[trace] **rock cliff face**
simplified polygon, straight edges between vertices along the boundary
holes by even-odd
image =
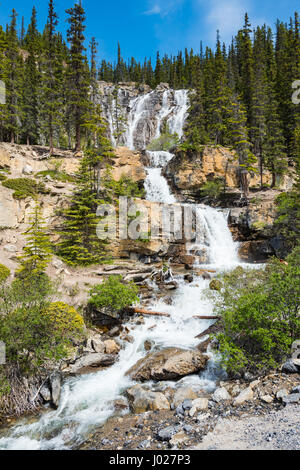
[[[205,183],[219,179],[225,180],[227,191],[240,195],[240,187],[239,168],[237,156],[228,149],[220,146],[216,147],[208,146],[204,146],[201,152],[190,151],[186,152],[181,151],[177,152],[174,158],[170,161],[165,170],[165,175],[179,198],[186,200],[199,201],[201,189]],[[259,170],[257,167],[257,171],[249,174],[249,189],[257,189],[260,185],[260,179]],[[279,189],[285,190],[290,189],[293,183],[292,178],[286,177],[279,185]],[[272,175],[266,170],[263,176],[263,185],[270,185],[272,181]]]
[[[109,125],[110,136],[114,145],[126,146],[132,149],[144,150],[151,141],[159,136],[167,126],[171,133],[177,133],[181,138],[182,132],[182,117],[187,114],[188,106],[188,94],[187,90],[174,90],[170,89],[168,84],[160,84],[155,90],[151,90],[149,86],[132,83],[120,83],[118,86],[104,82],[99,82],[99,92],[98,99],[102,108],[103,114]]]

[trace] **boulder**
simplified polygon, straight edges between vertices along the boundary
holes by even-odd
[[[222,401],[226,401],[231,400],[231,397],[227,390],[223,387],[220,387],[216,389],[212,396],[212,400],[218,403]]]
[[[97,353],[104,353],[106,348],[104,342],[98,339],[91,339],[91,345],[93,350]]]
[[[162,429],[158,431],[157,436],[156,436],[158,440],[163,441],[170,441],[174,435],[178,432],[179,428],[178,426],[169,426],[167,427]]]
[[[286,396],[283,397],[282,401],[285,405],[290,404],[300,403],[300,393],[293,393],[293,394]]]
[[[300,372],[300,367],[297,365],[295,363],[292,359],[289,359],[283,364],[282,369],[281,369],[283,373],[291,374]]]
[[[44,402],[50,402],[51,400],[51,391],[48,385],[46,384],[44,384],[41,389],[40,391],[40,395],[42,398]]]
[[[272,396],[270,395],[264,395],[260,397],[263,402],[269,404],[273,402],[274,400]]]
[[[49,380],[51,392],[51,403],[54,408],[58,408],[61,392],[61,374],[58,372],[56,372],[51,375]]]
[[[280,389],[276,394],[276,396],[277,400],[282,401],[284,397],[288,395],[288,390],[284,389]]]
[[[162,410],[170,410],[170,405],[167,399],[163,393],[159,392],[155,392],[145,389],[141,385],[137,385],[126,391],[129,399],[131,409],[133,413],[141,413],[149,411]]]
[[[120,352],[120,346],[115,342],[117,341],[112,340],[108,340],[104,342],[105,348],[106,355],[107,354],[118,354],[119,350]]]
[[[208,399],[206,398],[199,398],[197,399],[192,401],[192,407],[189,411],[189,415],[190,417],[194,417],[194,415],[200,411],[204,411],[208,409]]]
[[[174,404],[176,408],[179,405],[187,399],[192,400],[196,399],[197,397],[196,393],[190,388],[186,387],[182,387],[184,388],[179,388],[175,393],[173,400],[173,404]]]
[[[158,352],[151,353],[137,362],[134,366],[127,371],[126,375],[131,376],[133,380],[139,381],[158,380],[156,381],[167,380],[176,380],[188,375],[196,373],[204,370],[208,360],[207,356],[196,350],[184,350],[177,348],[169,348]]]
[[[234,406],[239,406],[245,403],[245,402],[253,400],[254,396],[254,394],[253,390],[249,387],[248,387],[239,394],[235,399],[233,403]]]
[[[111,354],[95,353],[90,353],[76,360],[74,364],[70,366],[66,372],[69,372],[71,374],[78,374],[84,372],[87,368],[106,367],[113,365],[116,360],[116,356]]]

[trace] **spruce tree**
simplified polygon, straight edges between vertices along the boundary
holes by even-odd
[[[66,10],[66,12],[69,16],[68,20],[69,26],[67,33],[67,37],[70,44],[70,50],[68,58],[67,74],[68,88],[68,112],[72,119],[75,130],[75,151],[81,151],[81,132],[84,121],[84,117],[89,106],[88,95],[90,81],[87,60],[84,54],[86,50],[84,44],[85,39],[84,35],[85,27],[85,12],[80,2],[75,4],[73,8]]]
[[[33,7],[31,21],[24,41],[28,51],[28,56],[25,61],[24,80],[22,91],[22,132],[25,138],[27,145],[32,144],[37,144],[39,136],[39,114],[40,104],[39,100],[41,75],[38,66],[40,50],[40,36],[37,29],[36,16],[36,11]]]
[[[5,63],[4,68],[4,80],[6,87],[6,104],[4,110],[4,116],[5,126],[11,143],[15,142],[19,133],[20,129],[21,110],[22,84],[23,70],[24,66],[22,58],[19,52],[17,30],[17,13],[13,9],[11,17],[11,22],[7,30],[7,46]]]
[[[42,212],[37,201],[35,207],[30,217],[29,226],[28,230],[22,235],[25,235],[27,239],[27,243],[23,250],[23,254],[19,259],[20,267],[17,273],[18,277],[21,278],[37,277],[43,275],[52,257],[52,252],[51,245],[46,224],[42,216]]]
[[[100,263],[104,258],[104,252],[103,243],[97,238],[96,229],[100,219],[96,215],[97,207],[101,202],[93,184],[95,171],[88,157],[84,157],[81,161],[80,168],[77,177],[77,183],[68,209],[64,211],[63,218],[63,224],[59,231],[61,238],[58,248],[58,254],[68,263],[72,265],[80,265],[85,266]]]
[[[62,123],[63,91],[65,80],[62,51],[59,47],[58,40],[56,36],[55,30],[58,23],[58,18],[54,8],[54,4],[53,0],[49,0],[48,16],[47,25],[45,31],[43,58],[42,93],[41,103],[42,126],[47,140],[49,144],[49,154],[52,155],[54,151],[54,137],[55,129],[59,129]]]

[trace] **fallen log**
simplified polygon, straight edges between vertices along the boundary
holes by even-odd
[[[192,317],[195,319],[206,320],[218,320],[222,317],[218,316],[210,316],[206,315],[208,316],[202,315],[197,315]]]
[[[134,307],[132,307],[127,309],[127,311],[130,313],[143,315],[156,316],[170,317],[170,314],[160,312],[156,312],[143,309]]]

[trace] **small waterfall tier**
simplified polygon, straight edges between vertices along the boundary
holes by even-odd
[[[151,141],[160,137],[161,133],[166,129],[173,134],[177,134],[180,139],[183,135],[183,128],[188,110],[188,90],[172,90],[167,85],[161,84],[156,89],[151,91],[149,87],[136,88],[136,86],[129,84],[122,84],[118,86],[101,82],[99,83],[99,101],[102,107],[103,114],[109,125],[110,135],[112,142],[116,146],[126,146],[133,150],[145,150]]]

